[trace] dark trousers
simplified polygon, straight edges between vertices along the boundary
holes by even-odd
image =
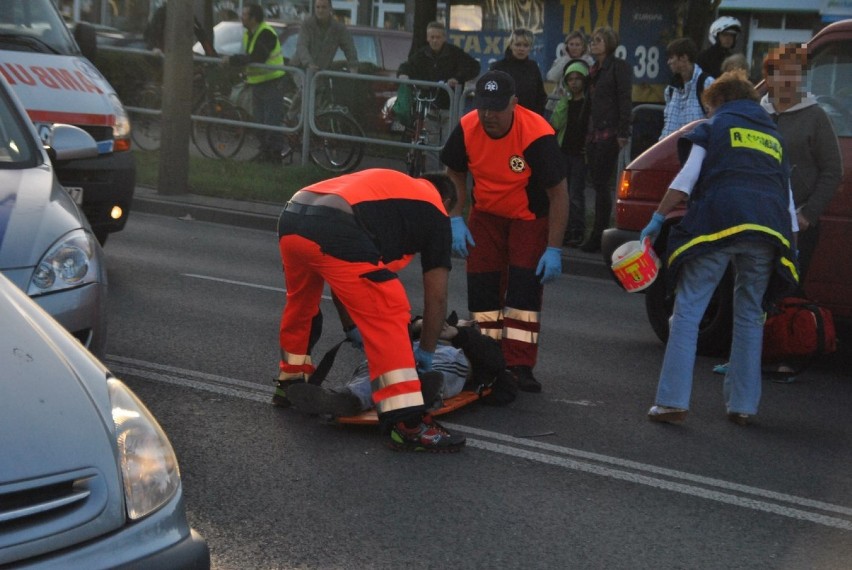
[[[616,137],[605,140],[587,143],[587,153],[590,175],[595,194],[595,214],[594,225],[589,239],[599,242],[603,231],[609,227],[612,208],[612,196],[613,188],[612,181],[617,165],[620,148]]]
[[[282,77],[272,80],[252,85],[252,112],[255,121],[269,126],[282,127],[284,115],[283,103],[284,91],[284,82]],[[283,133],[265,130],[260,132],[262,154],[280,157],[281,152],[284,146],[284,138]]]
[[[568,182],[569,200],[569,214],[567,232],[569,238],[575,237],[582,239],[585,232],[585,191],[587,170],[585,156],[565,154],[567,168],[566,177]]]

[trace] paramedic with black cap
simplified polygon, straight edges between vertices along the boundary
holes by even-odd
[[[362,340],[369,367],[373,398],[382,425],[390,434],[389,446],[397,450],[443,452],[457,451],[465,445],[465,436],[448,431],[426,414],[417,370],[431,371],[433,355],[447,312],[448,274],[451,267],[451,232],[447,211],[455,205],[456,197],[454,183],[443,173],[426,174],[417,179],[390,169],[369,169],[316,183],[295,193],[278,219],[279,246],[284,269],[287,298],[280,326],[281,363],[273,404],[284,407],[290,405],[286,390],[295,383],[307,381],[315,369],[309,352],[320,336],[322,317],[319,306],[325,283],[330,286],[348,337]],[[419,348],[413,351],[409,337],[410,305],[397,273],[419,252],[424,289],[423,324]]]
[[[564,160],[553,129],[541,115],[517,105],[513,78],[502,71],[488,71],[476,82],[474,110],[462,117],[443,148],[441,158],[456,186],[459,203],[450,211],[454,254],[467,259],[468,309],[484,333],[499,341],[507,364],[522,391],[541,392],[541,385],[532,374],[537,358],[544,284],[562,273],[561,248],[568,217],[568,197]],[[461,215],[468,201],[467,173],[472,175],[473,185],[468,227]]]

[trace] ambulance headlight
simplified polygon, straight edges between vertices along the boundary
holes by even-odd
[[[129,117],[120,100],[116,94],[110,93],[108,97],[112,106],[115,119],[113,126],[113,137],[115,142],[116,150],[127,150],[124,148],[125,144],[129,148],[131,129]]]

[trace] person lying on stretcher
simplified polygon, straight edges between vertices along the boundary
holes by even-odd
[[[434,355],[432,371],[419,373],[425,405],[431,410],[441,408],[443,399],[452,397],[464,390],[480,393],[486,388],[490,388],[490,393],[481,398],[484,403],[501,406],[514,401],[517,393],[517,386],[511,373],[507,370],[499,344],[479,331],[474,322],[459,322],[453,313],[441,332],[440,338],[445,342],[437,346]],[[295,409],[306,413],[336,416],[354,416],[373,408],[370,381],[366,359],[355,368],[349,382],[343,387],[329,388],[303,382],[288,389],[288,397]],[[410,326],[413,339],[418,338],[422,319],[415,318]],[[418,341],[414,339],[414,347],[418,347]]]

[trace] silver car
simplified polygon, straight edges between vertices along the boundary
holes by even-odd
[[[64,189],[57,180],[52,163],[24,109],[4,79],[0,76],[0,271],[56,319],[82,343],[98,356],[102,356],[106,338],[105,309],[107,282],[102,250],[70,192],[77,192],[81,198],[81,189]],[[52,130],[45,128],[41,136],[57,163],[67,160],[97,156],[97,144],[86,132],[68,125],[56,125]]]
[[[207,543],[187,524],[178,461],[164,432],[142,402],[54,320],[6,278],[0,275],[0,460],[0,567],[74,569],[92,569],[123,567],[166,569],[194,568],[207,569],[210,565]]]

